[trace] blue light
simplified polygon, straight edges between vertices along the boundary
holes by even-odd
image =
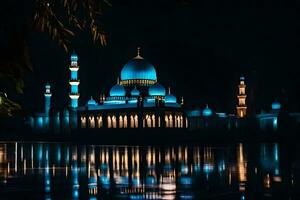
[[[71,56],[71,61],[76,62],[78,61],[78,57],[76,53],[74,52]]]
[[[71,85],[71,93],[73,94],[77,94],[78,92],[78,86],[76,85]]]
[[[48,82],[45,86],[46,90],[49,89],[50,91],[51,87],[49,83]]]
[[[57,147],[57,162],[60,163],[61,159],[61,148],[59,144]]]
[[[212,111],[208,106],[208,104],[205,109],[204,109],[202,113],[204,117],[205,116],[211,116],[212,115]]]
[[[181,194],[180,197],[182,199],[194,199],[194,196],[190,194]]]
[[[37,127],[38,128],[43,128],[43,117],[39,116],[38,118],[37,116],[37,125],[36,123]]]
[[[147,186],[151,185],[155,185],[156,184],[156,180],[154,176],[147,176],[146,179],[146,185],[149,185]]]
[[[208,174],[212,172],[214,170],[214,166],[211,164],[204,164],[203,169],[204,173]]]
[[[98,105],[96,101],[91,97],[91,98],[87,103],[88,106],[94,106]]]
[[[138,194],[132,194],[128,197],[131,199],[144,199],[143,196],[144,195]]]
[[[176,97],[171,94],[169,94],[165,96],[165,103],[177,103],[177,101]]]
[[[281,104],[280,103],[275,101],[276,102],[273,102],[271,106],[273,110],[277,110],[281,109]]]
[[[195,173],[199,173],[201,171],[201,167],[200,164],[196,164],[195,166],[194,164],[194,171]]]
[[[71,71],[71,80],[77,80],[77,71]]]
[[[181,177],[180,179],[180,183],[183,185],[191,185],[192,183],[192,179],[189,177]]]
[[[126,92],[124,87],[121,85],[117,84],[113,86],[110,90],[110,96],[125,96]]]
[[[77,188],[73,188],[72,196],[74,199],[78,199],[79,195],[79,192]]]
[[[109,105],[109,104],[114,105],[124,104],[127,103],[123,100],[107,100],[109,101],[105,101],[104,104]]]
[[[219,172],[221,172],[225,170],[225,164],[224,160],[223,160],[219,162],[218,167]]]
[[[277,121],[278,122],[277,117],[276,116],[273,120],[273,127],[276,131],[278,125]]]
[[[148,92],[150,96],[165,96],[166,92],[165,88],[161,85],[158,83],[157,83],[153,85],[149,87],[149,88]]]
[[[126,63],[121,72],[121,80],[152,80],[156,81],[157,80],[156,71],[153,65],[149,63],[143,59],[133,59]]]
[[[135,88],[131,90],[131,96],[139,96],[140,94],[139,90]]]
[[[129,102],[127,103],[132,104],[137,104],[138,100],[136,99],[132,99],[127,101]]]
[[[200,117],[201,115],[201,110],[199,109],[195,110],[193,110],[188,112],[187,115],[191,117]]]
[[[215,113],[219,116],[217,117],[225,118],[226,117],[226,113]]]
[[[78,100],[76,99],[71,99],[71,107],[75,108],[78,107]]]
[[[139,178],[136,177],[132,179],[132,183],[135,187],[136,186],[140,185],[140,181]]]
[[[108,189],[109,189],[110,185],[110,178],[107,176],[100,176],[100,180],[103,186],[103,188]]]

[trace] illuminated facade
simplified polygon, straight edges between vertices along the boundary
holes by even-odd
[[[70,58],[70,79],[69,83],[70,87],[70,91],[69,95],[70,101],[69,106],[60,112],[49,113],[51,105],[51,98],[50,85],[46,84],[45,101],[45,112],[41,113],[30,119],[31,126],[37,130],[49,131],[54,129],[55,132],[68,132],[75,129],[100,129],[105,128],[109,129],[120,128],[177,128],[187,128],[188,123],[183,108],[183,98],[179,104],[176,97],[172,94],[170,87],[167,94],[165,87],[158,82],[156,71],[155,67],[141,56],[139,47],[136,56],[125,64],[122,69],[120,74],[121,80],[117,80],[116,84],[111,87],[108,94],[99,94],[99,98],[90,97],[86,104],[80,105],[78,100],[80,96],[78,87],[80,83],[78,73],[79,69],[77,53],[73,53]]]
[[[238,96],[237,94],[238,101],[238,105],[236,107],[236,114],[238,118],[245,118],[247,113],[246,98],[247,97],[246,92],[245,78],[243,76],[241,77],[240,78],[240,83],[238,87]]]
[[[255,126],[261,130],[269,130],[276,131],[278,127],[281,104],[277,101],[273,103],[269,112],[263,112],[251,117],[247,115],[246,88],[245,77],[241,76],[239,80],[236,110],[231,113],[218,112],[213,109],[214,105],[207,105],[203,107],[185,111],[184,100],[181,96],[180,102],[172,93],[171,88],[166,89],[163,85],[159,83],[155,67],[143,58],[138,47],[137,55],[130,60],[123,66],[120,74],[120,78],[114,77],[117,81],[110,89],[108,94],[101,93],[96,97],[81,97],[81,105],[79,101],[80,94],[79,89],[80,80],[78,75],[79,67],[79,59],[75,51],[71,54],[69,67],[70,73],[69,83],[70,87],[69,98],[70,98],[69,105],[62,110],[58,111],[53,109],[51,105],[51,98],[52,96],[50,84],[46,84],[44,96],[45,99],[44,112],[38,113],[28,119],[28,123],[32,128],[38,132],[68,133],[74,130],[120,129],[150,129],[157,128],[180,129],[188,129],[193,130],[198,129],[231,130],[239,128],[245,128],[254,126],[251,120],[255,121]],[[300,124],[300,113],[289,113],[288,115]],[[88,101],[82,104],[84,98]]]

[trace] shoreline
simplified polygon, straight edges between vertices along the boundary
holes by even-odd
[[[152,129],[146,130],[132,130],[126,129],[120,130],[107,129],[109,130],[93,131],[95,130],[75,131],[63,134],[47,133],[41,133],[27,132],[23,130],[23,135],[20,134],[21,131],[17,131],[11,132],[7,130],[6,132],[0,131],[5,134],[0,134],[0,142],[18,141],[25,142],[47,142],[82,143],[87,144],[110,145],[157,145],[180,144],[199,144],[203,143],[220,144],[244,142],[245,143],[280,142],[289,143],[298,142],[297,131],[284,131],[268,132],[248,131],[242,130],[230,131],[217,131],[213,130],[209,131],[197,130],[193,131],[185,130]]]

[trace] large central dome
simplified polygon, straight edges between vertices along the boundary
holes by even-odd
[[[150,85],[154,84],[157,80],[156,71],[153,65],[145,60],[144,58],[140,56],[139,49],[138,50],[138,55],[131,60],[125,64],[121,72],[121,84],[125,85],[136,84],[146,85]]]

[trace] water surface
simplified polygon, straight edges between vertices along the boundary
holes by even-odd
[[[11,142],[9,143],[0,143],[0,199],[38,199],[53,200],[62,199],[66,200],[87,199],[91,200],[114,199],[237,199],[241,200],[248,199],[299,199],[299,157],[294,149],[274,143],[258,144],[249,145],[240,143],[219,146],[205,145],[155,146],[106,146],[57,143],[31,143]]]

